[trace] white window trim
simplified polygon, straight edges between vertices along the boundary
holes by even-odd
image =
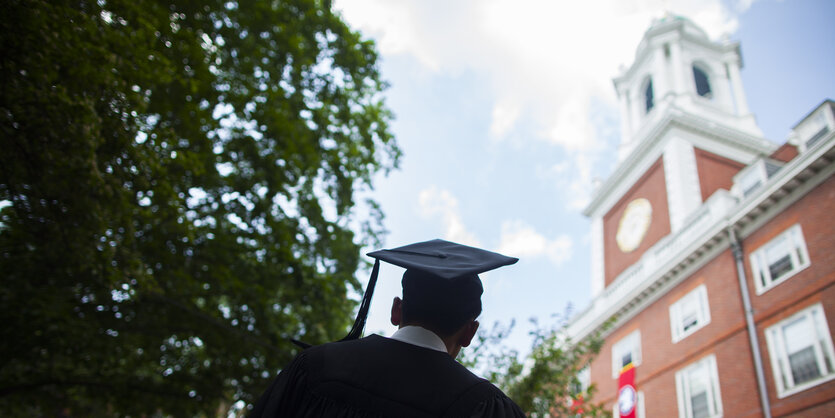
[[[783,383],[781,363],[788,364],[788,357],[785,353],[784,344],[777,344],[783,341],[779,334],[782,326],[797,319],[802,316],[809,316],[812,321],[816,318],[820,319],[822,323],[813,323],[814,330],[823,335],[816,335],[818,341],[823,341],[823,348],[819,343],[814,346],[815,353],[820,366],[824,349],[831,360],[835,362],[835,352],[829,328],[822,305],[817,303],[793,315],[766,329],[765,334],[771,361],[772,370],[778,397],[781,399],[830,381],[835,379],[835,372],[823,376],[815,380],[788,388]],[[812,315],[813,311],[817,313],[816,317]],[[790,374],[787,379],[792,380]]]
[[[762,186],[767,182],[767,175],[763,161],[760,159],[754,164],[752,164],[751,168],[739,177],[738,181],[739,189],[739,193],[742,198],[746,197],[753,193],[753,191]]]
[[[702,284],[697,287],[670,305],[669,309],[672,339],[672,343],[677,343],[710,323],[711,321],[710,311],[706,288],[706,284]],[[698,305],[698,310],[697,315],[698,321],[696,326],[685,331],[682,322],[682,308],[685,301],[689,298],[696,298]]]
[[[580,383],[582,393],[586,393],[591,384],[590,366],[586,364],[586,366],[579,370],[576,377]]]
[[[620,362],[623,356],[628,350],[632,350],[632,364],[636,367],[641,364],[641,339],[640,330],[636,330],[621,339],[612,346],[612,376],[615,380],[619,377],[622,367]]]
[[[760,295],[786,281],[798,273],[809,267],[811,263],[802,230],[800,224],[794,224],[769,241],[752,252],[749,257],[757,296]],[[765,253],[770,246],[785,236],[789,237],[792,247],[799,249],[803,258],[803,263],[798,262],[796,251],[790,251],[789,255],[795,268],[776,281],[772,279],[768,270],[768,266],[763,266],[765,259]],[[767,284],[761,283],[761,273],[765,273],[769,280]]]
[[[642,391],[638,391],[637,398],[638,403],[636,413],[636,418],[644,418],[646,417],[645,408],[645,399],[644,392]]]
[[[717,418],[723,416],[723,409],[721,397],[721,391],[718,376],[718,370],[715,355],[712,354],[699,360],[676,372],[676,389],[679,417],[682,418],[692,418],[692,412],[689,405],[688,399],[685,395],[685,390],[689,396],[689,383],[685,378],[686,374],[690,369],[700,366],[704,363],[707,363],[708,375],[711,387],[707,392],[709,401],[715,396],[716,412],[709,418]]]

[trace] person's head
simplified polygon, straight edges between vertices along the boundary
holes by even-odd
[[[395,298],[392,308],[391,324],[402,326],[419,325],[434,332],[443,339],[453,357],[460,348],[468,346],[478,327],[478,323],[475,319],[481,312],[481,296],[483,289],[478,274],[516,263],[518,259],[489,251],[438,239],[385,250],[374,251],[367,255],[377,259],[368,288],[375,282],[379,268],[379,262],[384,261],[406,269],[402,282],[403,288],[403,299]],[[367,310],[361,310],[357,323],[367,314]],[[363,306],[368,306],[364,297]]]
[[[402,325],[408,325],[415,324],[431,330],[443,338],[451,336],[457,332],[464,326],[475,320],[480,314],[482,309],[481,298],[483,291],[482,283],[477,275],[471,274],[451,280],[438,277],[432,274],[408,269],[404,274],[402,281],[403,294],[402,307]]]

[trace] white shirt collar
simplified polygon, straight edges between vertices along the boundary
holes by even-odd
[[[430,349],[443,352],[448,352],[443,340],[433,332],[419,326],[404,326],[396,331],[390,338],[403,342]]]

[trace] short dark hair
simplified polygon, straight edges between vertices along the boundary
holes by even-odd
[[[403,288],[402,319],[404,324],[418,323],[444,337],[452,335],[468,322],[474,320],[482,311],[481,296],[483,289],[481,282],[477,275],[470,275],[450,280],[441,278],[432,274],[419,271],[407,270],[403,277],[402,284]]]

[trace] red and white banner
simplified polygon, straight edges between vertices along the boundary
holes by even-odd
[[[582,416],[584,412],[583,405],[584,407],[584,400],[583,395],[578,395],[577,398],[572,399],[570,406],[570,412],[576,416]]]
[[[636,418],[637,395],[637,391],[635,387],[634,378],[635,371],[634,366],[630,363],[622,369],[619,378],[619,387],[617,404],[620,418]]]

